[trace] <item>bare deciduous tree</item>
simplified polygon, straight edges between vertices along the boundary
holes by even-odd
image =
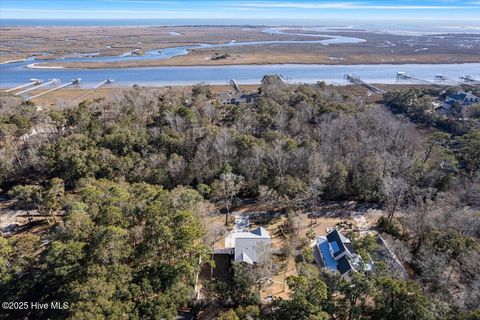
[[[315,219],[315,225],[317,222],[319,205],[320,201],[320,197],[323,193],[323,185],[320,179],[318,178],[314,178],[310,180],[307,191],[307,197],[309,200],[312,209],[311,218]],[[311,223],[312,225],[312,220]]]
[[[263,186],[263,185],[259,187],[259,199],[264,206],[265,206],[264,213],[264,223],[268,222],[266,221],[267,213],[275,208],[275,206],[279,200],[279,196],[277,192],[273,189],[272,189],[267,186]]]
[[[284,176],[287,170],[290,161],[290,157],[288,153],[284,150],[286,142],[281,140],[275,140],[272,145],[272,147],[267,150],[266,155],[266,159],[270,167],[277,176]]]
[[[387,217],[390,222],[393,220],[394,215],[398,208],[402,203],[408,189],[408,185],[403,178],[393,178],[389,176],[383,178],[383,183],[381,193],[388,216]]]
[[[220,180],[216,180],[213,184],[213,190],[215,197],[223,203],[225,207],[226,211],[226,216],[225,225],[228,225],[228,219],[233,201],[242,188],[244,184],[244,179],[242,176],[236,175],[230,172],[226,172],[228,173],[224,173],[220,176]]]

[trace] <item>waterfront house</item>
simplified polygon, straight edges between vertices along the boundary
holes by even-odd
[[[241,103],[253,103],[258,99],[259,95],[258,93],[254,93],[248,94],[240,92],[229,92],[220,95],[220,100],[221,100],[223,104],[235,105],[239,105]]]
[[[470,92],[462,92],[460,91],[448,96],[447,96],[445,101],[443,104],[443,108],[445,111],[449,111],[456,105],[457,105],[462,108],[468,106],[475,104],[479,104],[480,102],[480,97],[479,97],[475,95]]]

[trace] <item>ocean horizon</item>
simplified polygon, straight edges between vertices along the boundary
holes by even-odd
[[[364,19],[352,20],[330,19],[228,19],[0,19],[0,27],[36,26],[40,27],[55,26],[189,26],[228,25],[235,26],[250,25],[254,26],[271,25],[314,26],[337,26],[374,27],[378,28],[383,27],[387,27],[398,30],[413,28],[415,29],[420,28],[425,29],[430,28],[437,29],[442,28],[467,30],[468,32],[480,30],[480,25],[477,21],[461,20],[431,20],[427,21],[409,20],[400,19],[396,20],[376,20]]]
[[[322,20],[314,20],[258,19],[177,19],[0,19],[0,26],[59,26],[174,26],[197,25],[207,26],[210,25],[281,25],[285,24],[298,25],[322,25]],[[329,24],[333,21],[328,21]]]

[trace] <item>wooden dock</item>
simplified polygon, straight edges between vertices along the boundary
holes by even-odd
[[[345,77],[347,80],[354,84],[360,85],[375,93],[384,94],[385,92],[385,90],[379,88],[362,80],[358,77],[351,74],[346,74]]]
[[[239,86],[234,79],[231,79],[230,82],[231,86],[235,89],[237,93],[241,92],[241,90]]]

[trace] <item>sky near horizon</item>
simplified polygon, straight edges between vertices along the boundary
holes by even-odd
[[[220,0],[114,0],[83,0],[79,1],[67,0],[0,0],[0,19],[298,19],[333,19],[337,17],[341,20],[356,19],[387,20],[391,19],[408,20],[447,20],[452,19],[474,21],[480,23],[480,0],[430,0],[422,1],[400,0],[387,1],[381,0],[351,0],[339,1],[323,0],[311,1],[277,0],[273,1],[239,0],[230,1]]]

